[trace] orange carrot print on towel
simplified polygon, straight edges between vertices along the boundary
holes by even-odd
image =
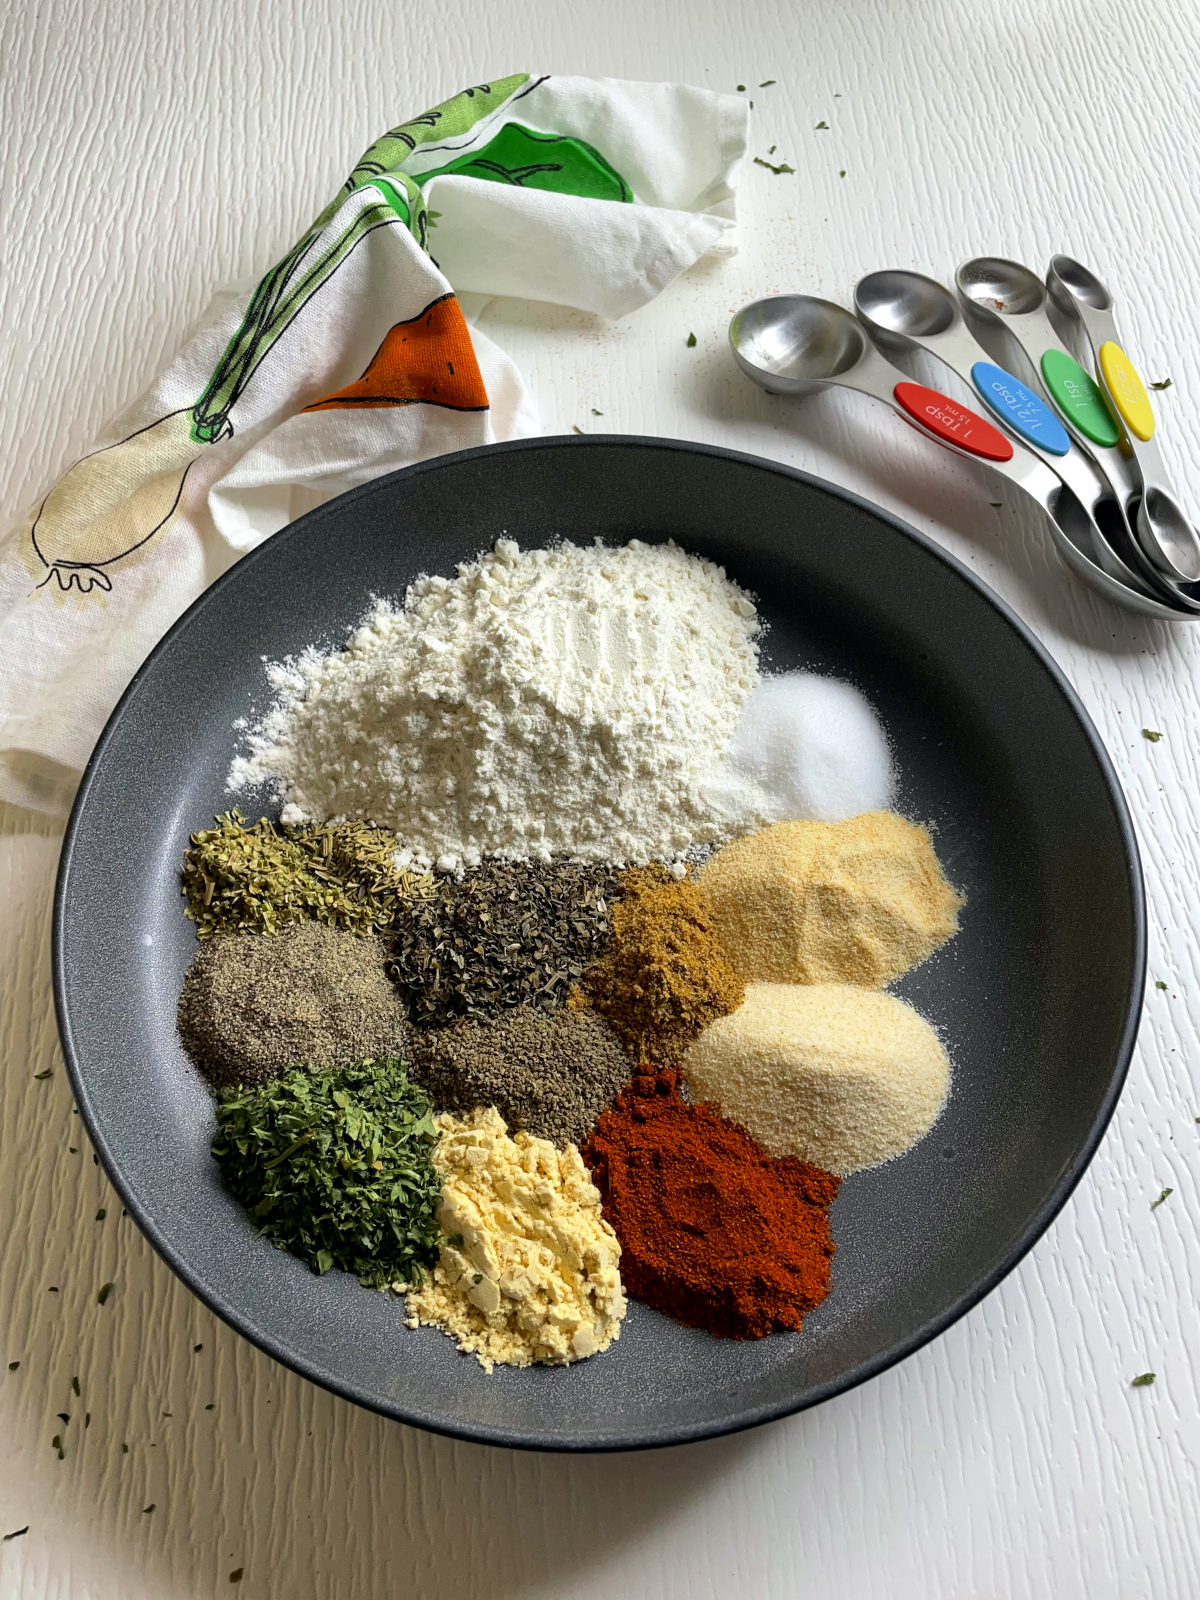
[[[487,410],[488,400],[466,323],[456,297],[452,293],[432,302],[416,317],[391,327],[360,379],[304,408],[308,411],[395,406],[422,403],[465,411]]]

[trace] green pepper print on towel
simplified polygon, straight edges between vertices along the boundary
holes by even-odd
[[[457,175],[532,189],[549,191],[596,199],[630,202],[634,198],[628,184],[596,148],[576,137],[537,132],[517,122],[508,122],[480,149],[467,151],[445,165],[419,174],[417,181],[423,186],[435,177]]]

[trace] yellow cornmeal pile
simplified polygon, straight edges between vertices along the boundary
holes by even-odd
[[[590,1002],[610,1024],[635,1062],[676,1066],[684,1051],[709,1023],[740,1005],[745,987],[730,963],[703,892],[693,881],[676,880],[658,865],[628,870],[621,875],[622,897],[613,905],[611,942],[599,960],[587,970],[570,1000],[574,1006]]]
[[[726,1117],[743,1125],[771,1157],[793,1156],[841,1176],[903,1154],[928,1132],[947,1100],[951,1067],[934,1030],[910,1007],[891,995],[843,984],[750,984],[742,1008],[710,1026],[685,1057],[685,1078],[693,1100],[715,1103]]]
[[[431,1324],[440,1328],[491,1372],[495,1363],[523,1367],[534,1363],[567,1364],[604,1350],[618,1337],[627,1306],[619,1272],[620,1247],[613,1229],[601,1217],[601,1199],[574,1144],[562,1148],[520,1131],[511,1139],[496,1108],[486,1108],[463,1120],[444,1114],[435,1119],[441,1138],[432,1159],[444,1177],[438,1224],[447,1238],[431,1278],[407,1294],[407,1325]]]
[[[964,902],[943,876],[927,831],[888,811],[873,811],[833,824],[805,821],[781,822],[720,849],[699,878],[719,934],[739,975],[748,982],[795,983],[849,983],[880,989],[934,952],[958,931],[958,913]]]

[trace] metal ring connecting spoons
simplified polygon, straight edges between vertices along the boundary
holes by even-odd
[[[847,387],[885,402],[921,432],[956,453],[985,462],[1026,492],[1047,515],[1056,549],[1069,566],[1111,601],[1163,620],[1179,620],[1183,613],[1110,577],[1091,557],[1093,523],[1071,494],[1045,464],[977,414],[948,397],[911,381],[873,348],[861,323],[841,306],[813,297],[787,294],[758,301],[743,308],[732,319],[729,335],[735,362],[752,381],[772,393],[799,398],[830,386]]]
[[[956,274],[956,286],[981,319],[1009,330],[1039,367],[1057,406],[1074,426],[1090,438],[1112,480],[1129,484],[1126,508],[1142,551],[1156,573],[1174,585],[1200,582],[1200,540],[1171,492],[1161,454],[1153,441],[1154,419],[1145,387],[1119,342],[1108,289],[1085,267],[1066,256],[1054,257],[1045,286],[1027,267],[1001,258],[980,257],[963,264]],[[1108,401],[1109,427],[1119,434],[1115,417],[1125,423],[1133,455],[1134,471],[1130,474],[1102,435],[1104,418],[1095,403],[1095,386],[1060,345],[1045,308],[1047,293],[1060,314],[1083,326],[1097,355],[1097,377]],[[1192,596],[1180,595],[1184,605],[1196,604]]]
[[[890,269],[869,274],[855,288],[855,310],[878,346],[896,353],[924,348],[975,388],[990,411],[1065,482],[1094,521],[1094,557],[1111,577],[1140,593],[1200,611],[1200,602],[1192,602],[1167,585],[1145,561],[1126,523],[1121,505],[1106,474],[1080,449],[1049,406],[1012,374],[995,365],[964,321],[956,298],[936,280],[910,270]]]

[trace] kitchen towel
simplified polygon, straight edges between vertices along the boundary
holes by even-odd
[[[383,473],[446,452],[542,431],[519,374],[507,355],[464,319],[457,292],[539,298],[615,319],[639,308],[703,255],[732,249],[735,179],[746,150],[746,100],[684,86],[520,74],[473,87],[384,134],[366,151],[339,193],[287,254],[250,289],[220,291],[177,358],[0,545],[0,798],[65,817],[85,762],[107,718],[141,661],[186,607],[231,564],[306,509]]]

